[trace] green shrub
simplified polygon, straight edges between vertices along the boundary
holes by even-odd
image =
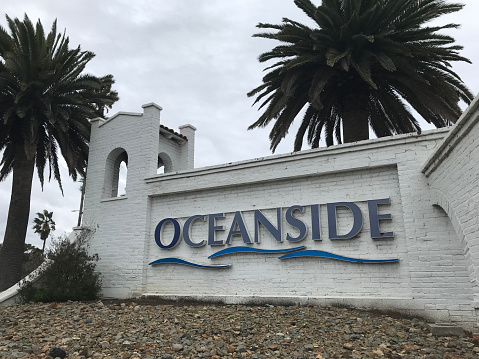
[[[101,283],[100,274],[96,272],[96,263],[99,259],[97,254],[91,256],[88,252],[87,238],[90,230],[84,230],[74,242],[66,238],[53,241],[52,248],[48,251],[46,256],[48,262],[44,267],[40,269],[39,278],[35,283],[24,281],[21,285],[19,294],[22,302],[59,302],[71,300],[78,301],[93,300],[98,298],[101,290]]]

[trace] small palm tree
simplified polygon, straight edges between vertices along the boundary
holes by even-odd
[[[334,137],[341,143],[341,132],[345,143],[369,139],[369,125],[378,137],[420,131],[420,125],[413,115],[407,103],[428,122],[440,128],[455,122],[461,112],[458,104],[461,99],[469,104],[473,96],[450,66],[453,61],[471,62],[458,54],[462,47],[454,44],[454,38],[438,32],[444,29],[455,28],[459,25],[425,26],[428,22],[443,15],[460,10],[464,6],[459,4],[448,4],[443,0],[323,0],[320,6],[316,6],[309,0],[294,0],[295,4],[316,24],[313,28],[285,17],[280,25],[259,23],[257,28],[274,30],[253,36],[276,40],[282,43],[259,57],[259,62],[278,61],[267,68],[268,72],[263,78],[263,84],[249,92],[248,96],[257,96],[255,103],[262,101],[259,109],[265,108],[263,114],[248,128],[264,127],[274,120],[274,125],[270,133],[271,148],[273,152],[284,137],[296,117],[304,110],[304,114],[294,143],[294,151],[300,150],[305,136],[312,147],[318,147],[323,129],[327,146],[332,145]]]
[[[75,181],[78,175],[84,175],[87,163],[90,132],[90,119],[104,116],[104,110],[111,107],[118,98],[117,92],[112,91],[113,77],[109,75],[98,77],[84,73],[85,66],[96,56],[90,51],[82,51],[80,47],[69,49],[69,38],[63,34],[58,34],[55,20],[49,33],[46,34],[40,21],[34,25],[26,15],[23,20],[7,18],[9,33],[0,26],[0,151],[4,152],[0,164],[0,181],[4,180],[11,172],[13,176],[11,197],[2,251],[0,253],[0,291],[8,288],[18,282],[21,276],[21,265],[30,208],[30,201],[33,175],[36,168],[41,184],[44,184],[44,171],[48,168],[48,178],[57,180],[62,189],[59,167],[59,154],[65,161],[70,175]]]
[[[34,232],[39,234],[41,240],[43,240],[42,255],[44,252],[46,241],[49,236],[51,232],[55,230],[55,223],[52,218],[54,212],[50,212],[45,209],[44,208],[43,212],[37,212],[37,216],[34,220],[34,227],[33,225]]]

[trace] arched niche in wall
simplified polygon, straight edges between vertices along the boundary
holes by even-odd
[[[165,153],[160,153],[158,156],[157,174],[172,172],[173,168],[171,158]]]
[[[125,195],[126,191],[126,185],[128,161],[128,155],[126,151],[122,148],[116,148],[107,156],[105,168],[105,174],[103,192],[103,198],[112,198],[121,196]]]
[[[467,264],[466,265],[469,277],[469,282],[473,283],[474,287],[479,288],[479,269],[476,263],[474,263],[473,258],[474,256],[470,254],[475,250],[469,246],[470,244],[459,219],[456,214],[452,205],[441,191],[433,190],[433,208],[444,216],[446,223],[453,229],[449,231],[454,242],[460,246]],[[468,201],[469,209],[474,206],[473,198]],[[479,292],[476,288],[475,291]]]
[[[429,220],[435,220],[432,225],[428,233],[429,240],[434,240],[436,237],[441,236],[448,238],[449,248],[439,247],[433,242],[431,243],[433,252],[437,262],[436,266],[442,264],[443,268],[439,273],[444,276],[448,275],[452,276],[451,272],[453,271],[456,278],[456,283],[462,283],[458,280],[466,278],[460,288],[465,288],[470,285],[477,288],[477,277],[478,272],[475,268],[474,264],[471,260],[469,243],[465,241],[463,235],[457,233],[452,221],[454,220],[440,204],[433,204],[433,208],[435,215],[434,219],[429,218]],[[453,288],[448,288],[446,292],[452,296],[458,294]],[[463,275],[459,274],[462,269]],[[432,267],[431,271],[436,270]]]

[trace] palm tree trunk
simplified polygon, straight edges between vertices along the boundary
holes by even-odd
[[[82,182],[81,189],[81,199],[80,203],[78,219],[77,226],[80,227],[82,222],[83,209],[84,203],[85,192],[85,188],[86,182],[85,184],[86,176],[83,176],[81,182]]]
[[[369,116],[367,111],[359,110],[354,110],[343,113],[342,121],[343,139],[343,143],[347,143],[369,139],[369,122],[368,120]]]
[[[366,107],[368,98],[361,94],[361,88],[357,91],[344,96],[342,103],[342,119],[343,143],[349,143],[369,139],[369,113]]]
[[[0,255],[0,292],[7,289],[18,282],[21,278],[22,262],[30,209],[30,202],[32,183],[34,168],[34,159],[28,160],[24,151],[23,145],[17,146],[13,168],[13,176],[11,197],[3,245]]]

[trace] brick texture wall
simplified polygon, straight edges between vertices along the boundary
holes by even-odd
[[[466,166],[465,151],[478,158],[476,137],[470,130],[457,148],[457,158],[444,157],[432,171],[425,168],[450,133],[447,129],[430,131],[422,135],[410,134],[294,153],[204,168],[193,169],[194,126],[186,126],[180,130],[193,140],[180,144],[159,135],[160,108],[150,103],[141,114],[120,114],[107,121],[97,120],[93,124],[85,203],[84,225],[96,229],[90,249],[101,256],[99,267],[103,275],[104,295],[123,298],[142,295],[160,295],[173,298],[187,297],[236,303],[257,302],[341,304],[418,313],[435,320],[455,321],[472,330],[477,324],[474,297],[477,293],[475,279],[478,256],[472,249],[477,243],[477,196],[473,191],[477,164]],[[215,239],[225,241],[236,211],[241,211],[250,237],[254,237],[254,210],[259,209],[274,223],[277,208],[283,208],[283,240],[279,243],[262,227],[260,231],[261,244],[255,243],[249,247],[268,249],[286,249],[299,246],[361,259],[400,259],[397,263],[373,264],[313,258],[278,260],[279,254],[237,254],[209,259],[208,256],[224,248],[245,245],[241,236],[233,236],[231,245],[191,248],[183,240],[174,249],[164,250],[156,245],[154,235],[158,222],[165,218],[175,218],[182,226],[190,216],[224,213],[224,218],[216,219],[216,225],[226,227],[224,232],[218,231]],[[360,208],[364,218],[361,233],[352,239],[329,239],[326,203],[353,202]],[[109,198],[102,193],[102,185],[112,179],[105,177],[105,166],[109,153],[120,147],[128,153],[128,176],[125,196]],[[286,233],[294,235],[298,232],[284,220],[284,212],[292,205],[305,205],[305,213],[295,215],[310,226],[311,206],[320,204],[321,241],[312,240],[311,232],[300,242],[287,242]],[[392,220],[381,221],[381,232],[394,232],[394,238],[371,239],[367,200],[390,198],[390,205],[380,205],[380,214],[392,214]],[[225,269],[202,269],[179,265],[147,265],[152,261],[167,257],[183,258],[197,263],[232,265]],[[158,153],[167,153],[178,171],[156,175]],[[338,208],[338,232],[344,234],[352,228],[352,215],[349,210]],[[192,226],[191,237],[199,241],[208,237],[208,223],[198,221]],[[458,193],[451,196],[439,184],[455,181]],[[162,233],[166,241],[173,236],[172,225],[166,225]],[[476,202],[464,204],[464,193],[471,193]],[[436,193],[440,193],[451,202],[445,207]],[[457,201],[459,208],[451,216],[451,209]]]
[[[430,156],[422,170],[427,177],[430,187],[430,194],[432,203],[436,204],[442,208],[451,220],[465,257],[468,271],[468,279],[473,288],[474,298],[473,304],[477,312],[479,308],[479,160],[479,96],[464,113],[453,128],[439,145],[436,151]]]

